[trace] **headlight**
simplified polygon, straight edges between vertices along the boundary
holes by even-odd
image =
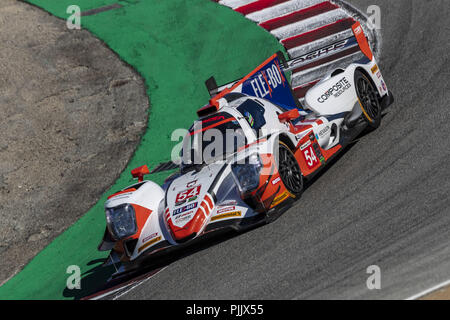
[[[111,208],[106,208],[106,217],[108,229],[115,239],[119,240],[135,234],[137,231],[135,212],[131,204],[126,204]]]
[[[255,190],[259,186],[260,178],[260,173],[262,168],[262,164],[260,158],[258,154],[254,154],[245,159],[244,163],[233,163],[231,166],[233,175],[240,189],[241,193],[244,193]]]

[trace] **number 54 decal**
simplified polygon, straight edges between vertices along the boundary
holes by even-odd
[[[177,203],[185,200],[199,195],[201,187],[201,185],[194,187],[181,192],[177,194],[175,202]]]
[[[311,169],[315,167],[316,165],[320,163],[320,162],[315,153],[313,149],[313,147],[311,144],[303,150],[303,155],[306,161],[306,163],[309,169]]]

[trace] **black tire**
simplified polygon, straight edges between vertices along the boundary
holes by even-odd
[[[303,190],[303,177],[299,166],[294,155],[288,146],[282,142],[280,142],[279,147],[279,151],[278,160],[279,164],[278,168],[281,180],[286,187],[289,192],[296,197],[298,197],[302,194]]]
[[[355,74],[355,81],[356,91],[360,104],[361,108],[363,112],[363,119],[367,122],[369,130],[375,130],[381,125],[382,108],[379,101],[378,96],[378,92],[376,88],[368,77],[362,72],[356,69]]]

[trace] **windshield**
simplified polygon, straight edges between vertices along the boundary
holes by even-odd
[[[200,165],[207,164],[223,159],[227,156],[236,152],[247,144],[245,135],[238,121],[232,115],[222,112],[210,116],[195,122],[184,139],[181,155],[182,163],[182,168],[187,169]]]

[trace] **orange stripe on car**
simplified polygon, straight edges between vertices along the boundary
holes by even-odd
[[[205,201],[209,203],[208,204],[211,210],[212,208],[213,210],[214,204],[211,198],[207,193],[205,196]]]
[[[206,202],[204,201],[203,201],[200,206],[202,208],[203,208],[206,214],[209,215],[210,211],[210,210]]]

